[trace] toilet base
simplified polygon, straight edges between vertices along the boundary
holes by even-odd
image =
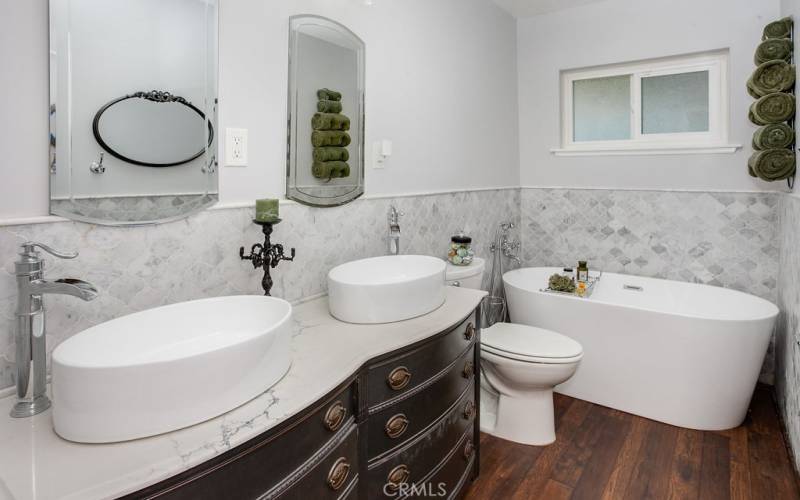
[[[497,403],[496,418],[493,426],[484,428],[485,423],[481,422],[481,430],[496,437],[527,445],[543,446],[551,444],[556,440],[554,420],[553,391],[549,389],[543,389],[539,391],[528,391],[524,397],[510,397],[503,395],[497,396],[482,392],[482,397],[497,397]]]

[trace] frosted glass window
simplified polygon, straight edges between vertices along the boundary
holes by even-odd
[[[574,141],[591,141],[626,140],[631,138],[631,100],[630,75],[618,76],[577,80],[573,82],[573,109]]]
[[[642,134],[648,134],[699,132],[709,132],[709,71],[699,71],[685,73],[641,78],[642,108]]]

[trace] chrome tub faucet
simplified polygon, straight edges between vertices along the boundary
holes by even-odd
[[[514,222],[504,222],[499,225],[498,232],[496,236],[496,243],[492,243],[489,250],[494,253],[498,250],[498,242],[499,244],[499,249],[503,256],[515,262],[518,266],[522,267],[522,262],[517,253],[517,251],[521,249],[521,244],[519,241],[509,239],[509,231],[515,227]]]
[[[398,211],[393,205],[389,207],[388,220],[388,255],[400,255],[400,233],[399,218],[405,214]]]
[[[10,414],[12,417],[19,418],[33,416],[49,408],[51,403],[46,394],[46,346],[43,296],[49,294],[71,295],[87,302],[97,297],[98,293],[95,287],[87,282],[75,279],[62,279],[50,281],[44,279],[44,260],[36,247],[60,259],[72,259],[77,257],[78,253],[67,253],[59,252],[41,243],[27,242],[21,245],[20,259],[15,263],[15,273],[18,291],[15,338],[17,371],[16,376],[17,401]]]

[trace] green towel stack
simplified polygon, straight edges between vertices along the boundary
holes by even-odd
[[[328,181],[334,178],[350,177],[349,153],[346,148],[351,142],[351,138],[347,131],[350,130],[351,123],[349,118],[341,113],[342,109],[342,96],[340,92],[325,88],[317,91],[318,100],[317,107],[318,112],[313,115],[311,122],[313,130],[312,134],[313,156],[312,173],[315,178]]]
[[[795,85],[796,69],[792,63],[793,55],[793,21],[788,17],[769,23],[763,30],[762,41],[758,46],[754,58],[757,68],[747,82],[746,87],[749,94],[756,100],[750,107],[749,118],[752,123],[762,126],[754,133],[752,144],[754,151],[748,162],[748,171],[750,175],[768,181],[784,180],[794,176],[796,170],[795,131],[791,125],[796,115],[796,101],[792,91]]]

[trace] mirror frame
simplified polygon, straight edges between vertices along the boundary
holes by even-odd
[[[343,24],[326,17],[310,14],[290,16],[289,21],[289,66],[287,120],[287,163],[286,194],[287,198],[308,206],[321,207],[332,207],[346,204],[362,196],[365,192],[365,80],[366,42]],[[357,184],[353,190],[343,195],[328,197],[313,196],[297,188],[296,177],[298,140],[292,140],[297,134],[293,134],[299,117],[295,116],[297,105],[297,65],[296,61],[297,29],[303,25],[304,20],[333,29],[353,39],[359,46],[357,53],[357,65],[358,95],[356,99],[358,107],[355,113],[359,118],[359,128],[353,132],[358,158],[358,169]]]
[[[48,157],[49,201],[49,212],[53,215],[76,221],[105,226],[125,226],[130,227],[160,224],[181,220],[201,212],[218,203],[219,199],[218,135],[215,131],[219,127],[218,115],[219,93],[219,60],[220,0],[206,0],[214,10],[214,23],[206,33],[213,33],[214,45],[207,45],[209,69],[213,69],[213,88],[208,86],[206,96],[207,108],[205,112],[181,97],[188,106],[201,115],[208,126],[208,145],[193,158],[177,165],[188,163],[205,155],[206,159],[200,167],[213,187],[206,183],[206,192],[190,196],[178,194],[143,196],[110,196],[84,199],[103,201],[116,198],[120,200],[119,206],[111,210],[80,203],[83,198],[76,198],[70,193],[69,198],[53,199],[53,177],[60,165],[56,154],[58,117],[56,112],[58,105],[58,70],[59,58],[54,55],[59,53],[58,37],[53,35],[58,28],[56,24],[57,16],[57,3],[65,0],[48,0],[49,60],[48,65],[49,95],[49,153]],[[145,201],[161,197],[179,200],[181,205],[191,208],[164,216],[139,211],[141,218],[133,217],[134,210],[124,208],[134,199]],[[96,140],[103,150],[118,159],[136,165],[149,166],[116,154],[95,136]],[[119,101],[138,96],[133,93],[105,104],[95,116],[92,125],[92,133],[95,134],[95,126],[102,111]],[[71,111],[67,105],[66,119],[70,123]],[[65,163],[67,168],[72,168],[71,158]],[[141,94],[167,93],[155,91]],[[169,165],[156,165],[162,168]]]
[[[177,96],[165,91],[152,90],[148,92],[140,91],[117,98],[107,103],[95,114],[92,125],[92,131],[95,139],[100,146],[113,157],[134,165],[158,168],[177,166],[194,161],[204,155],[212,146],[214,142],[215,132],[212,122],[206,119],[205,113],[183,97]],[[127,100],[137,98],[159,103],[176,103],[187,107],[195,113],[207,124],[208,134],[208,141],[205,147],[192,156],[183,160],[165,163],[158,163],[146,162],[127,157],[115,150],[103,139],[100,129],[100,121],[104,113],[115,105]]]

